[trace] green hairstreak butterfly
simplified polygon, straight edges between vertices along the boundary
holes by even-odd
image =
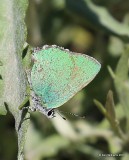
[[[87,55],[73,52],[70,51],[61,47],[54,45],[50,46],[46,45],[42,47],[44,48],[39,49],[35,49],[33,54],[32,55],[33,65],[30,74],[30,83],[33,91],[32,92],[32,100],[34,105],[34,109],[38,110],[44,114],[49,118],[55,117],[54,116],[54,109],[62,105],[75,95],[75,94],[83,88],[90,83],[97,74],[99,71],[101,67],[100,63],[95,59]]]

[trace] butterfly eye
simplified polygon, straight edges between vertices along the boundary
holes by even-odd
[[[54,115],[53,114],[53,110],[49,110],[51,111],[48,111],[48,116]]]
[[[48,114],[49,117],[52,113],[52,111],[49,111]]]

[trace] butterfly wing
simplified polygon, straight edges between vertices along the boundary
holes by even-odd
[[[31,75],[32,86],[35,93],[39,96],[40,96],[43,102],[47,108],[56,108],[60,106],[66,102],[71,98],[80,90],[88,84],[96,75],[99,71],[101,66],[95,59],[86,55],[77,53],[70,52],[59,47],[51,46],[47,47],[43,48],[45,49],[38,51],[36,54],[35,52],[33,57],[34,61],[34,64],[32,68]]]

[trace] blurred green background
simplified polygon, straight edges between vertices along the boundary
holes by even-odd
[[[85,120],[65,113],[63,114],[67,119],[65,122],[60,116],[50,120],[40,113],[31,113],[31,121],[28,129],[25,147],[25,151],[24,155],[26,160],[95,160],[99,159],[122,160],[129,160],[129,86],[128,67],[129,49],[128,45],[129,39],[129,0],[77,0],[30,0],[28,9],[26,15],[26,22],[28,34],[27,37],[27,41],[32,47],[42,46],[46,44],[50,45],[55,44],[63,47],[75,52],[83,53],[91,56],[97,59],[101,63],[102,67],[99,73],[93,81],[85,88],[72,98],[72,99],[58,109],[65,111],[78,114],[81,116],[86,116]],[[15,123],[13,116],[9,113],[5,116],[0,116],[0,160],[15,160],[17,156],[17,138],[14,127]],[[108,156],[105,154],[111,154]]]

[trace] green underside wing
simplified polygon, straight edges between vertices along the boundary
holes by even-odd
[[[49,46],[45,45],[41,50],[38,50],[34,52],[32,58],[34,63],[31,72],[31,82],[33,90],[37,96],[42,100],[43,106],[45,106],[48,108],[56,108],[62,105],[75,95],[75,94],[83,88],[89,83],[90,83],[99,71],[101,67],[100,63],[96,60],[90,56],[78,53],[71,52],[60,47],[54,46]]]

